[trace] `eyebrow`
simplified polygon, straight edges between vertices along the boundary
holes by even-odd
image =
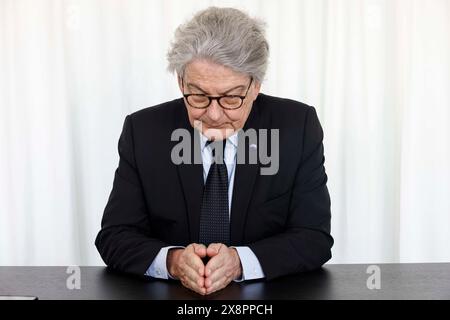
[[[245,86],[243,85],[239,85],[232,88],[227,90],[227,91],[219,93],[221,95],[225,95],[232,91],[233,91],[240,88],[241,89],[245,89]],[[204,94],[208,94],[207,92],[198,86],[194,84],[190,83],[186,83],[187,86],[192,88],[192,87],[200,91]]]

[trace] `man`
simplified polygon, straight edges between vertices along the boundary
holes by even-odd
[[[268,46],[261,23],[236,9],[212,7],[200,12],[177,29],[174,41],[168,55],[169,69],[176,72],[182,98],[136,112],[126,117],[119,143],[120,160],[102,222],[102,228],[96,239],[96,246],[107,265],[126,272],[158,278],[180,280],[183,285],[203,295],[222,289],[231,282],[264,278],[268,280],[281,276],[316,269],[330,259],[333,240],[330,234],[330,202],[324,165],[323,133],[314,108],[295,101],[268,96],[259,92],[267,68]],[[174,133],[181,129],[192,137],[176,158],[180,141],[174,140]],[[271,157],[277,162],[276,169],[264,172],[268,163],[261,160],[262,151],[272,151]],[[259,140],[255,143],[239,134],[251,131],[258,133]],[[250,160],[252,155],[260,156],[256,162]],[[269,130],[271,139],[262,139]]]

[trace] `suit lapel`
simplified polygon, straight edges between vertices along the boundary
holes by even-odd
[[[201,209],[201,201],[203,193],[204,184],[203,179],[202,165],[194,164],[180,164],[178,168],[179,175],[184,194],[188,216],[189,225],[190,241],[192,243],[198,243],[199,237],[200,211]]]
[[[231,226],[231,245],[237,245],[242,244],[244,228],[248,211],[248,207],[253,193],[254,185],[259,169],[259,161],[255,164],[249,164],[247,160],[244,164],[236,163],[232,200],[230,228]],[[255,101],[250,114],[243,129],[244,131],[250,128],[257,129],[259,128],[259,119],[257,106]],[[257,153],[257,150],[253,148],[249,148],[249,141],[245,140],[245,151],[249,157],[252,152]]]
[[[190,240],[191,243],[198,243],[200,218],[201,202],[204,187],[203,174],[203,167],[201,163],[194,163],[194,152],[196,151],[200,151],[199,148],[195,148],[195,142],[199,142],[193,137],[197,133],[190,123],[188,117],[183,100],[181,103],[177,117],[178,121],[177,128],[184,128],[189,130],[191,139],[191,164],[183,164],[177,165],[178,173],[183,192],[186,205],[188,222],[189,226]],[[198,152],[197,157],[201,158],[201,154]]]

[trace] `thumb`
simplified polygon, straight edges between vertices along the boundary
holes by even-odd
[[[218,254],[223,244],[219,243],[213,243],[209,245],[207,249],[207,255],[210,257],[212,257]]]
[[[199,256],[200,258],[204,258],[207,254],[207,250],[205,246],[202,244],[195,244],[197,243],[193,244],[195,254]]]

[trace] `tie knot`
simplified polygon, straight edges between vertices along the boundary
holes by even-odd
[[[222,150],[222,154],[220,156],[220,153],[217,154],[218,158],[215,162],[218,163],[223,163],[224,154],[225,154],[226,139],[217,141],[213,140],[209,140],[206,142],[206,146],[211,148],[212,157],[215,158],[216,158],[216,150]]]

